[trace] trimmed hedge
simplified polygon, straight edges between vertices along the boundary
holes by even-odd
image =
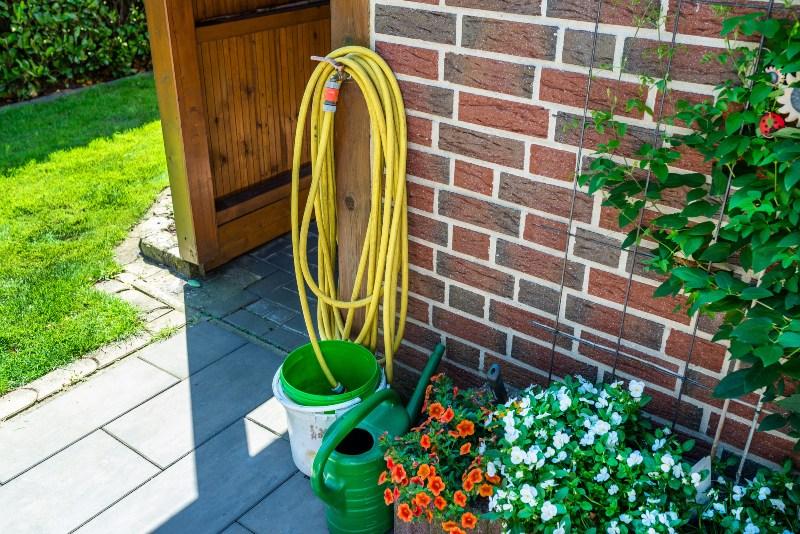
[[[56,89],[78,86],[118,78],[148,68],[150,64],[149,46],[143,0],[0,0],[0,101],[11,101],[32,98]]]

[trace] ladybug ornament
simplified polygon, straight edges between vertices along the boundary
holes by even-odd
[[[762,136],[769,137],[775,132],[785,127],[786,125],[784,118],[780,115],[774,112],[768,112],[762,116],[759,122],[759,129]]]

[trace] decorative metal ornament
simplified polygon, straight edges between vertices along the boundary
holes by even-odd
[[[790,86],[800,81],[800,72],[795,74],[786,76],[786,83],[783,87],[783,94],[777,98],[777,102],[782,106],[776,111],[785,116],[787,122],[795,122],[800,121],[800,88]]]
[[[778,85],[784,83],[785,77],[783,73],[778,69],[774,67],[770,66],[765,69],[765,73],[769,75],[772,85]]]
[[[773,133],[785,127],[785,122],[782,116],[774,112],[770,112],[763,115],[759,123],[759,129],[763,137],[770,138]]]

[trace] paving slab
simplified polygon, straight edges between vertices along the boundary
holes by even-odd
[[[240,523],[255,534],[287,534],[310,533],[326,533],[327,529],[323,504],[313,493],[311,489],[309,479],[298,471],[294,476],[269,495],[251,510],[239,519]]]
[[[96,431],[0,488],[0,509],[5,510],[0,515],[0,532],[14,533],[29,532],[70,532],[160,471],[157,468],[102,431]]]
[[[284,351],[289,352],[300,346],[309,342],[307,333],[299,333],[286,328],[281,327],[273,330],[261,337],[266,341],[266,342],[279,348]]]
[[[234,523],[224,530],[221,534],[253,534],[252,532],[238,523]]]
[[[288,425],[286,411],[276,398],[272,397],[247,415],[247,418],[269,429],[279,435],[284,436],[288,439]]]
[[[138,357],[181,378],[185,378],[232,352],[245,344],[247,340],[242,337],[211,322],[202,322],[183,329],[175,335],[163,341],[152,344],[137,353]]]
[[[263,318],[245,309],[240,309],[224,318],[224,321],[240,329],[257,336],[262,336],[267,333],[272,329],[279,326],[278,324]]]
[[[136,359],[129,359],[100,373],[49,401],[0,424],[0,482],[5,482],[134,407],[178,382],[175,377],[143,361]]]
[[[105,427],[109,432],[158,465],[165,467],[254,409],[272,396],[270,384],[275,373],[282,362],[282,358],[268,349],[252,344],[247,344],[126,414]]]
[[[138,532],[185,533],[199,534],[220,532],[291,476],[295,471],[288,443],[252,422],[239,420],[190,454],[186,456],[79,529],[80,533]]]
[[[247,306],[246,310],[268,320],[280,324],[284,323],[295,316],[298,313],[294,310],[268,300],[263,298]]]

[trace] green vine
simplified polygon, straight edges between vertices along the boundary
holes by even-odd
[[[767,416],[759,428],[766,430],[789,426],[789,435],[800,438],[800,393],[794,393],[800,374],[800,151],[800,124],[790,127],[785,124],[794,120],[784,107],[793,88],[795,102],[800,96],[800,27],[796,14],[771,19],[760,13],[725,18],[722,33],[729,38],[727,51],[704,59],[732,66],[738,76],[715,87],[716,99],[693,104],[678,101],[675,115],[662,120],[667,124],[692,128],[678,133],[662,133],[630,153],[629,125],[614,118],[618,104],[614,98],[610,110],[594,112],[588,125],[605,140],[598,144],[588,169],[578,176],[580,185],[588,185],[589,194],[604,193],[604,205],[619,209],[619,226],[630,228],[622,248],[638,244],[649,249],[647,267],[668,276],[655,293],[656,297],[684,294],[690,314],[723,315],[722,323],[713,339],[729,341],[731,357],[741,366],[725,376],[714,391],[716,397],[733,398],[759,391],[767,402],[776,401],[787,413]],[[676,171],[687,166],[687,155],[701,153],[710,173]],[[731,45],[731,38],[763,36],[764,48]],[[626,113],[635,110],[655,115],[641,98],[625,102]],[[643,80],[661,92],[668,91],[668,79]],[[682,198],[679,208],[666,208],[664,199]],[[658,56],[669,59],[676,47],[670,47]]]

